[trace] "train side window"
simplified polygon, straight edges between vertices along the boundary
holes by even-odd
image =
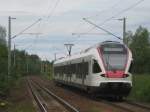
[[[88,62],[84,62],[83,65],[83,74],[87,75],[88,73]]]
[[[77,72],[78,78],[81,78],[82,70],[81,66],[82,68],[82,64],[80,63],[78,63],[78,74]]]
[[[101,69],[97,61],[95,60],[93,60],[93,73],[100,73],[101,71]]]
[[[62,74],[64,74],[64,66],[62,66]]]
[[[81,63],[78,63],[78,75],[77,73],[79,79],[80,77],[81,79]]]
[[[75,70],[76,65],[74,64],[72,64],[72,74],[75,74],[76,68]]]
[[[57,73],[57,67],[54,67],[54,75],[58,74]]]

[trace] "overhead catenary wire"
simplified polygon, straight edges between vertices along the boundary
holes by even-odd
[[[46,15],[46,13],[48,13],[47,16],[41,17],[43,19],[39,22],[39,26],[38,27],[40,28],[42,23],[42,22],[46,21],[47,18],[47,20],[51,17],[52,17],[55,10],[57,6],[60,1],[61,0],[57,0],[55,4],[54,3],[54,8],[53,6],[49,14],[47,11],[44,15]],[[26,48],[26,49],[30,47],[32,47],[33,49],[33,46],[35,50],[36,49],[37,39],[41,36],[37,35],[36,36],[34,41],[34,45],[31,45]],[[41,26],[43,26],[41,30],[37,31],[41,33],[44,28],[43,27],[47,26],[45,25],[45,24]],[[50,8],[49,6],[47,10],[51,9]],[[50,23],[50,22],[49,21],[49,23]]]
[[[50,19],[50,17],[51,19],[57,7],[60,2],[60,0],[57,0],[54,5],[54,8],[53,6],[50,12],[49,12],[46,18],[48,22],[49,23],[43,26],[46,27],[46,25],[50,24],[51,21],[49,21]],[[42,29],[44,29],[43,27]]]
[[[57,0],[54,4],[54,6],[52,8],[51,6],[47,8],[49,9],[47,9],[48,11],[44,14],[45,16],[47,12],[48,13],[47,16],[43,17],[42,21],[40,22],[44,21],[43,22],[43,23],[42,27],[41,32],[43,31],[46,26],[50,24],[50,23],[49,19],[52,18],[53,15],[60,1],[61,0]],[[49,11],[50,7],[51,9],[51,11]],[[49,24],[46,23],[47,21],[48,23]],[[42,24],[41,22],[40,25],[41,24]],[[44,22],[45,22],[45,23],[44,24]]]
[[[40,19],[42,18],[39,19],[35,22],[20,32],[11,38],[12,39],[18,36],[29,29],[30,28],[36,24],[43,19]]]
[[[104,13],[114,8],[120,4],[121,1],[122,3],[122,0],[119,0],[119,2],[117,2],[113,5],[110,7],[99,12],[100,13],[93,16],[86,17],[87,19],[96,17],[102,14],[103,13]]]
[[[34,22],[33,24],[29,26],[12,37],[12,39],[20,35],[20,34],[23,34],[26,31],[31,28],[31,27],[34,26],[35,24],[39,23],[38,27],[40,27],[43,21],[46,20],[46,17],[48,19],[53,16],[53,14],[57,6],[59,4],[60,0],[57,0],[56,3],[54,3],[54,7],[53,6],[49,14],[49,12],[47,12],[48,13],[47,16],[40,17],[40,19],[37,20],[36,22]],[[25,50],[27,50],[27,49],[32,49],[34,47],[35,50],[37,46],[36,45],[37,44],[37,39],[38,39],[39,35],[36,35],[35,39],[34,39],[34,42],[33,42],[35,44],[29,45],[25,47]],[[39,34],[41,34],[41,30],[38,31],[37,32],[40,32]],[[44,25],[44,27],[47,25]],[[49,8],[48,8],[49,9]],[[45,19],[44,18],[45,18]],[[43,28],[42,28],[43,29]],[[37,33],[38,34],[38,33]],[[31,47],[32,47],[32,48]]]
[[[23,46],[23,44],[21,44],[22,48],[20,49],[26,50],[24,51],[31,49],[29,50],[34,49],[36,49],[33,47],[36,47],[37,38],[36,36],[30,44],[29,45],[29,42],[27,46],[25,42]],[[16,45],[19,46],[21,45]],[[25,45],[26,45],[26,46],[25,47]]]
[[[72,35],[109,35],[106,33],[72,33]]]
[[[104,22],[100,24],[102,25],[106,23],[106,22],[111,20],[117,16],[118,16],[126,12],[135,7],[139,4],[145,0],[141,0],[137,2],[134,4],[133,4],[127,8],[125,9],[124,9],[118,13],[111,17],[103,21]]]
[[[123,40],[118,36],[117,36],[111,32],[101,27],[90,21],[85,18],[82,19],[89,23],[100,29],[113,36],[119,39],[119,40]]]
[[[29,26],[27,27],[23,30],[17,34],[10,38],[13,39],[22,34],[26,31],[32,27],[40,21],[41,21],[41,18],[39,19],[35,22]]]
[[[106,9],[99,11],[100,14],[97,14],[93,16],[86,17],[87,19],[99,16],[100,15],[103,13],[108,11],[112,9],[118,5],[122,0],[118,0],[120,1],[116,3],[110,7]],[[76,30],[84,23],[82,22],[79,24],[78,24],[74,31],[76,32]]]
[[[130,10],[138,5],[144,1],[145,0],[139,0],[139,1],[135,3],[124,9],[118,13],[114,15],[109,18],[105,19],[103,22],[98,25],[98,26],[102,26],[103,25],[107,22],[111,20],[117,16],[118,16]],[[95,30],[95,26],[94,25],[91,29],[86,32],[83,33],[87,33],[93,30],[94,28]]]
[[[61,0],[57,0],[53,8],[49,14],[48,14],[47,18],[49,19],[53,14],[56,8],[60,1]]]

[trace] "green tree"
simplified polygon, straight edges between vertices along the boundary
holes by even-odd
[[[7,90],[8,86],[7,88],[7,47],[3,45],[0,44],[0,66],[1,64],[0,69],[0,96],[3,96]]]
[[[150,53],[149,49],[150,51],[149,37],[149,33],[147,29],[140,26],[136,31],[132,39],[132,44],[131,42],[130,47],[132,51],[134,60],[133,71],[138,73],[149,72],[150,72],[149,68],[150,64],[149,66],[150,61],[149,63],[150,57]]]
[[[131,42],[132,44],[133,37],[133,33],[131,31],[127,31],[129,32],[126,32],[126,35],[124,41],[127,46],[130,46]]]
[[[0,69],[0,96],[3,96],[4,95],[6,90],[7,90],[7,53],[6,38],[6,31],[4,27],[0,26],[0,66],[1,64]]]
[[[0,44],[6,45],[6,29],[2,26],[0,26]]]

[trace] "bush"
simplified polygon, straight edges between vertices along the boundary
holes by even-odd
[[[149,78],[150,80],[150,75],[146,75],[140,74],[142,75],[133,75],[133,87],[131,92],[129,96],[129,99],[136,100],[134,101],[146,102],[150,102],[150,93],[149,95],[150,91],[150,83]]]

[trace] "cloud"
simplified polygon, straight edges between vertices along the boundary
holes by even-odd
[[[126,1],[118,0],[113,1],[111,0],[60,0],[59,4],[52,14],[53,17],[47,18],[51,11],[54,7],[57,1],[58,0],[0,0],[0,24],[8,28],[8,16],[11,16],[17,18],[16,20],[12,20],[12,36],[18,33],[36,21],[37,19],[42,18],[42,21],[37,24],[25,32],[28,33],[43,33],[38,37],[35,35],[20,35],[11,42],[18,44],[17,49],[26,49],[30,53],[35,53],[44,59],[47,57],[47,59],[52,60],[54,56],[53,55],[54,53],[58,53],[58,57],[65,56],[66,52],[64,45],[64,43],[74,43],[75,45],[73,48],[73,53],[78,52],[92,45],[102,41],[109,40],[114,40],[119,41],[119,40],[110,35],[81,35],[80,37],[70,35],[73,33],[86,33],[84,32],[93,33],[104,33],[104,32],[96,28],[90,31],[89,31],[93,26],[89,24],[82,20],[82,18],[86,17],[90,20],[99,25],[105,20],[115,15],[124,9],[128,7],[137,2],[137,0],[124,0]],[[102,27],[112,32],[118,36],[122,36],[122,27],[123,23],[121,21],[113,20],[118,18],[127,17],[127,30],[135,31],[138,26],[141,25],[150,29],[150,23],[149,21],[150,17],[149,13],[150,7],[150,1],[146,0],[140,4],[132,9],[128,11],[117,16],[113,19],[104,24]]]

